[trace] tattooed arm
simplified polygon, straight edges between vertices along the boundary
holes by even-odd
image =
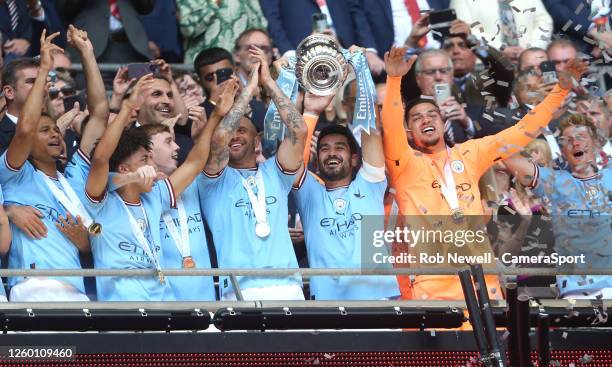
[[[222,171],[227,165],[229,161],[229,143],[234,133],[240,124],[240,120],[245,114],[247,110],[249,102],[252,98],[258,84],[258,74],[256,71],[251,73],[248,83],[234,103],[230,110],[221,121],[215,130],[212,138],[210,151],[207,162],[204,168],[204,172],[209,175],[215,175]]]
[[[268,65],[263,51],[255,46],[250,51],[252,56],[260,59],[259,78],[259,82],[266,90],[271,97],[277,108],[282,121],[286,127],[284,140],[281,143],[277,152],[277,160],[283,169],[289,171],[297,171],[302,165],[304,146],[305,148],[307,133],[307,127],[302,116],[290,99],[284,94],[270,75]]]

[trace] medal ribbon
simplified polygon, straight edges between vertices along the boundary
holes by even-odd
[[[142,229],[140,227],[125,203],[117,193],[114,193],[118,198],[122,204],[127,214],[131,229],[132,232],[143,249],[148,257],[152,259],[155,267],[158,273],[161,274],[162,269],[159,260],[156,255],[152,250],[151,245],[144,234]],[[144,208],[143,204],[141,203],[140,207],[142,211],[146,226],[150,230],[147,217]]]
[[[258,169],[255,178],[258,191],[257,195],[255,195],[252,189],[244,177],[241,177],[243,186],[247,192],[256,220],[256,223],[267,223],[266,202],[266,196],[264,184],[262,175],[260,170]]]
[[[460,209],[456,187],[454,177],[450,165],[450,159],[451,153],[449,148],[447,146],[447,153],[444,166],[443,179],[440,176],[438,179],[440,186],[440,190],[444,199],[448,204],[452,212],[456,211]],[[437,171],[437,166],[433,163]]]
[[[163,213],[163,218],[169,233],[173,239],[182,258],[190,256],[190,247],[189,230],[187,221],[187,217],[184,205],[181,199],[177,198],[177,205],[180,233],[179,237],[179,232],[172,217],[169,212]]]
[[[62,186],[63,191],[56,186],[49,177],[40,171],[36,171],[43,179],[54,196],[66,210],[75,216],[80,216],[85,227],[89,227],[93,222],[93,220],[76,194],[63,175],[57,171],[59,184]]]

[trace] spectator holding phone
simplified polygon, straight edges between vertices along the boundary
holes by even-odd
[[[527,47],[538,47],[545,48],[552,35],[553,22],[541,0],[515,0],[511,3],[507,1],[476,1],[450,0],[450,7],[455,9],[458,18],[463,20],[470,24],[478,22],[472,29],[478,38],[484,37],[485,41],[497,49],[502,49],[504,54],[513,64],[517,64],[520,53]]]

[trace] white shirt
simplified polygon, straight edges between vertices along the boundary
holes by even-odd
[[[394,44],[398,46],[403,46],[405,43],[411,32],[413,23],[404,0],[390,0],[392,13],[394,36]],[[427,35],[427,43],[426,48],[440,48],[440,43],[434,39],[432,34],[430,31]],[[431,8],[426,0],[416,0],[420,11],[428,10]],[[378,50],[378,54],[381,55],[387,50]]]
[[[10,114],[11,113],[6,112],[5,115],[7,117],[15,124],[17,124],[18,120],[18,117],[15,116]]]

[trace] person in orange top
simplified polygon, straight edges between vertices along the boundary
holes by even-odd
[[[554,112],[560,107],[571,88],[586,70],[585,63],[572,61],[564,73],[559,73],[559,82],[544,100],[518,123],[494,135],[468,141],[450,148],[444,142],[444,126],[439,109],[434,100],[422,99],[407,102],[405,115],[400,92],[401,78],[409,71],[416,60],[415,56],[405,61],[406,48],[392,48],[385,56],[387,79],[387,89],[382,111],[384,153],[392,187],[396,190],[396,197],[401,215],[450,215],[459,219],[466,215],[483,215],[484,211],[480,198],[478,181],[482,174],[498,160],[506,158],[521,149],[539,134],[540,128],[547,126]],[[412,289],[414,299],[463,299],[462,290],[457,276],[417,276]],[[488,276],[487,281],[490,291],[492,287],[499,287],[496,277]]]

